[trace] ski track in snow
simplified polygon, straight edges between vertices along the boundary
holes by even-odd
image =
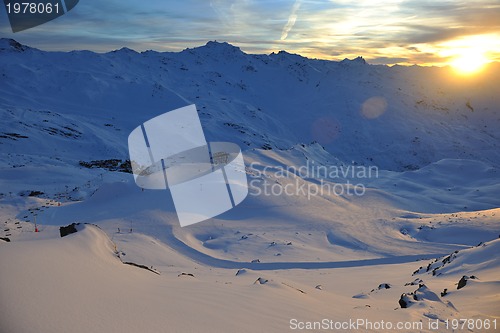
[[[191,247],[175,237],[171,226],[165,226],[168,232],[164,234],[165,240],[165,244],[172,249],[197,262],[204,265],[214,267],[228,269],[240,269],[244,268],[258,271],[273,270],[300,269],[325,269],[340,268],[398,264],[423,260],[428,260],[432,258],[442,257],[447,254],[425,254],[398,256],[383,258],[355,260],[324,262],[271,262],[267,263],[263,262],[256,263],[248,262],[240,262],[221,259],[210,256]]]

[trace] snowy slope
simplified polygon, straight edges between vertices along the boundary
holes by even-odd
[[[498,250],[498,241],[490,242],[486,246],[460,251],[449,265],[447,272],[437,277],[424,273],[411,273],[419,263],[412,262],[398,265],[357,265],[328,270],[308,269],[256,271],[249,269],[217,269],[194,262],[159,244],[157,240],[137,235],[130,239],[132,249],[164,264],[153,268],[161,270],[161,275],[121,263],[114,253],[113,244],[102,231],[92,226],[86,226],[80,231],[64,238],[35,239],[8,244],[0,243],[0,259],[9,269],[1,271],[2,282],[0,289],[2,311],[0,317],[3,329],[10,332],[80,332],[97,331],[116,332],[157,331],[180,332],[262,331],[285,332],[290,330],[294,319],[299,322],[330,320],[337,322],[360,319],[364,321],[356,330],[366,332],[387,330],[370,328],[366,322],[417,325],[405,331],[434,332],[427,326],[430,320],[439,322],[440,332],[485,331],[475,329],[467,330],[445,329],[443,321],[461,318],[471,318],[492,321],[499,316],[498,260],[491,258]],[[457,290],[455,285],[463,272],[460,265],[468,264],[467,272],[473,272],[478,279],[470,280],[464,288]],[[407,308],[401,308],[398,304],[401,295],[414,293],[418,296]],[[119,251],[122,260],[130,255],[124,251]],[[449,293],[440,296],[445,287]]]

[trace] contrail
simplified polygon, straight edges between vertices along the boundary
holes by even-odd
[[[284,40],[287,38],[288,34],[295,24],[297,18],[297,14],[296,13],[300,7],[301,3],[301,0],[296,0],[292,8],[292,10],[288,19],[288,21],[284,27],[282,31],[281,38],[279,39]]]

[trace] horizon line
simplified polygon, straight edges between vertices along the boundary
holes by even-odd
[[[309,60],[324,61],[340,63],[349,61],[350,63],[359,59],[363,60],[365,64],[372,66],[377,66],[392,67],[396,66],[403,67],[414,67],[437,68],[452,68],[450,64],[439,65],[433,64],[399,63],[388,64],[380,63],[371,63],[369,59],[367,60],[362,54],[352,58],[334,59],[318,58],[291,52],[283,49],[278,51],[272,51],[269,53],[253,53],[242,50],[241,47],[227,41],[221,41],[216,39],[212,40],[208,40],[205,44],[191,47],[186,47],[181,50],[173,50],[161,51],[150,49],[139,50],[125,46],[118,48],[107,50],[74,49],[45,49],[21,43],[14,38],[2,37],[0,40],[12,41],[20,45],[43,52],[61,52],[65,53],[78,52],[91,52],[97,54],[106,54],[116,52],[123,50],[129,50],[139,54],[150,52],[161,53],[181,53],[190,50],[200,49],[206,47],[211,43],[215,43],[221,45],[226,44],[238,50],[246,55],[255,56],[268,56],[277,55],[281,53],[285,53],[293,56],[297,56]],[[494,60],[486,63],[486,66],[496,64],[500,64],[500,62]]]

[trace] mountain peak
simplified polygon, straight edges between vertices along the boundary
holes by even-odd
[[[291,53],[284,50],[281,50],[277,53],[273,52],[269,55],[272,57],[275,57],[281,60],[288,59],[296,61],[297,61],[308,59],[298,54]]]
[[[133,54],[137,54],[138,52],[134,50],[127,47],[123,47],[121,48],[110,52],[113,53],[118,53]]]
[[[7,38],[1,38],[0,41],[0,51],[7,51],[9,50],[17,52],[23,52],[31,48],[20,43],[13,39]]]
[[[226,50],[239,51],[241,52],[240,48],[233,45],[227,42],[219,42],[215,40],[213,41],[208,41],[204,47],[212,49],[217,49]]]
[[[353,59],[350,59],[346,58],[340,62],[341,64],[358,65],[366,65],[366,61],[365,60],[362,56],[359,56]]]
[[[203,46],[192,48],[187,48],[180,53],[196,54],[199,56],[214,58],[219,59],[223,58],[225,59],[241,57],[244,53],[240,48],[233,45],[227,42],[209,41]]]

